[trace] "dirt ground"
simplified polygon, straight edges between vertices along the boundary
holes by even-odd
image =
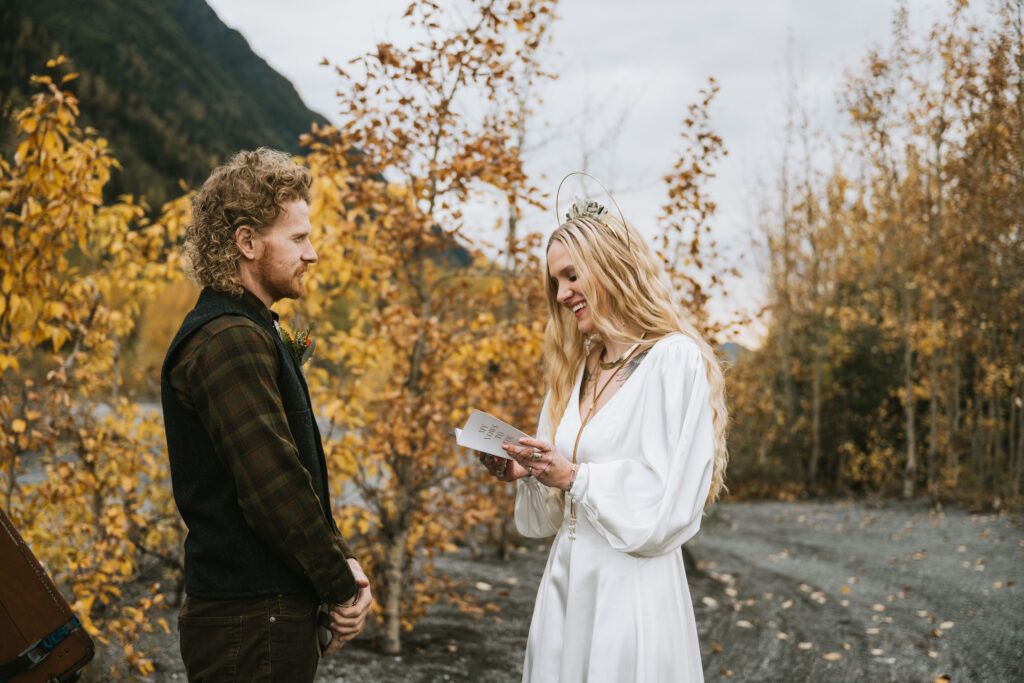
[[[921,504],[805,503],[719,503],[709,514],[698,537],[688,545],[698,565],[690,577],[706,681],[977,681],[993,683],[1024,680],[1024,524],[1014,515],[976,515],[960,510],[935,511]],[[474,561],[463,551],[437,561],[442,572],[462,581],[483,602],[491,601],[502,608],[475,623],[450,605],[437,605],[404,639],[405,652],[397,657],[375,653],[366,639],[358,639],[320,665],[317,682],[350,683],[358,681],[518,681],[534,596],[546,558],[547,543],[530,542],[506,562],[491,558]],[[153,681],[184,681],[174,635],[142,644],[158,666]]]

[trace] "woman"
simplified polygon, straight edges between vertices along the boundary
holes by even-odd
[[[520,532],[532,538],[556,534],[537,596],[526,652],[523,681],[563,681],[703,681],[695,622],[680,547],[698,531],[703,510],[721,492],[726,459],[724,381],[720,366],[711,348],[673,300],[666,271],[636,231],[589,201],[582,209],[575,204],[568,220],[553,233],[548,243],[546,295],[550,316],[543,350],[548,364],[548,387],[538,437],[503,446],[512,459],[481,457],[491,474],[505,481],[517,481],[515,519]]]

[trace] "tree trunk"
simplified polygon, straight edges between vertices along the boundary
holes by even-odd
[[[383,651],[388,654],[399,654],[401,650],[401,602],[404,578],[403,570],[405,559],[407,535],[409,531],[404,529],[391,539],[385,550],[387,566],[385,570],[387,593],[384,597],[384,634]]]
[[[1002,441],[1001,428],[1001,409],[1000,398],[997,388],[994,383],[989,406],[989,431],[990,447],[986,449],[985,468],[985,475],[982,480],[982,488],[999,497],[1002,492],[1002,486],[1006,483],[1002,478],[996,479],[994,472],[1002,471],[1001,462],[1001,445]]]
[[[952,381],[949,396],[947,462],[946,467],[953,486],[953,493],[955,493],[958,485],[959,473],[957,451],[957,445],[961,442],[959,437],[960,425],[960,384],[961,370],[959,362],[959,343],[954,339],[952,345],[950,366],[952,371]]]
[[[1010,431],[1007,441],[1007,461],[1010,465],[1011,476],[1010,485],[1010,495],[1016,498],[1021,495],[1021,479],[1024,474],[1024,397],[1024,386],[1019,369],[1015,373],[1013,389],[1010,393],[1010,414],[1007,418],[1007,425]],[[1021,357],[1021,334],[1014,334],[1014,348],[1012,357],[1017,358]]]
[[[917,470],[916,430],[915,419],[914,374],[912,336],[910,332],[910,319],[909,288],[904,287],[904,321],[906,336],[904,354],[904,389],[905,433],[907,449],[907,459],[903,479],[903,486],[902,495],[904,499],[914,498]]]
[[[947,72],[947,85],[944,89],[943,101],[940,105],[940,114],[933,137],[935,190],[934,198],[929,197],[929,203],[933,205],[929,223],[930,251],[935,257],[941,252],[944,203],[943,198],[942,156],[943,138],[947,125],[944,113],[945,99],[949,95],[948,76]],[[939,356],[933,340],[929,361],[929,442],[927,454],[927,485],[928,493],[933,502],[938,498],[938,488],[936,477],[939,433],[938,418],[939,400],[938,373]],[[936,335],[940,325],[940,298],[942,294],[942,282],[937,281],[945,275],[937,270],[932,284],[929,335]]]
[[[929,364],[929,441],[927,455],[927,479],[928,493],[934,501],[938,494],[938,485],[936,479],[936,463],[938,455],[938,413],[939,391],[937,374],[938,354],[933,351]],[[932,313],[933,330],[937,322],[937,302],[933,300]]]
[[[1017,391],[1014,392],[1014,403],[1017,408],[1017,473],[1014,477],[1014,498],[1021,496],[1021,485],[1024,478],[1024,403],[1019,403],[1024,387],[1018,378],[1017,385]]]
[[[13,493],[16,487],[17,465],[17,457],[16,452],[12,449],[9,456],[8,467],[8,480],[5,495],[5,512],[10,516],[12,508]]]
[[[821,354],[820,345],[816,343],[814,351],[812,386],[812,442],[810,472],[809,476],[810,482],[810,489],[812,494],[816,492],[818,481],[818,474],[821,456],[820,429],[822,396],[821,383]]]

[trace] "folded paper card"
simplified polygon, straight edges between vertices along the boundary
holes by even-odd
[[[503,443],[518,443],[518,439],[528,435],[506,423],[488,414],[474,409],[462,429],[453,429],[458,445],[467,448],[497,456],[511,459],[501,447]]]

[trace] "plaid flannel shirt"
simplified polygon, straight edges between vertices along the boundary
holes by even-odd
[[[171,385],[181,403],[198,413],[214,443],[218,453],[233,476],[243,514],[256,533],[265,540],[309,579],[321,601],[340,604],[351,599],[358,591],[347,558],[354,557],[348,545],[327,519],[311,483],[310,475],[298,460],[298,451],[291,434],[276,381],[280,358],[274,341],[249,319],[236,316],[222,316],[206,324],[186,341],[170,374]],[[268,321],[276,324],[277,316],[247,290],[244,296],[264,311]]]

